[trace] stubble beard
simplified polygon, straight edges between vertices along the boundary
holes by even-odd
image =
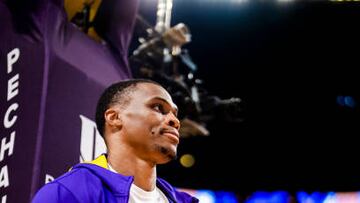
[[[176,159],[177,158],[177,154],[176,151],[173,151],[169,148],[159,145],[156,146],[157,151],[158,151],[163,155],[167,157],[168,161],[171,161]]]

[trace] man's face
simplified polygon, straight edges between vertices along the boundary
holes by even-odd
[[[150,83],[139,83],[130,94],[129,103],[119,111],[119,115],[122,122],[122,126],[121,131],[125,141],[138,156],[144,159],[158,164],[165,163],[176,157],[177,146],[179,142],[179,135],[178,131],[180,127],[180,123],[176,116],[177,116],[177,108],[167,91],[160,86]]]

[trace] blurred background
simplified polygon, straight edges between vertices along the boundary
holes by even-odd
[[[206,195],[217,195],[206,190],[219,191],[227,191],[248,202],[317,202],[334,201],[335,193],[327,192],[348,192],[360,190],[360,169],[357,137],[360,133],[359,94],[359,82],[357,70],[359,66],[359,36],[360,2],[356,1],[234,0],[175,0],[173,4],[172,17],[172,25],[183,21],[190,29],[192,42],[184,46],[197,66],[196,77],[202,79],[202,85],[209,93],[224,98],[236,97],[240,98],[244,107],[242,122],[231,122],[216,118],[206,124],[210,136],[195,136],[182,139],[177,160],[159,168],[160,175],[181,188],[204,190]],[[157,0],[142,0],[139,13],[152,24],[155,24]],[[354,193],[344,202],[360,202],[358,193]],[[276,193],[255,193],[259,199],[253,200],[249,197],[257,191],[264,191]],[[217,202],[232,202],[228,199]],[[225,193],[216,194],[222,198]],[[135,32],[134,44],[137,38]]]

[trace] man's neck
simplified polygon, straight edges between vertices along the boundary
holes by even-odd
[[[134,176],[134,184],[142,189],[146,191],[151,191],[155,189],[156,185],[156,166],[154,163],[150,163],[135,156],[134,154],[126,153],[122,151],[112,152],[114,151],[109,150],[107,159],[109,164],[115,171],[123,175],[128,176]]]

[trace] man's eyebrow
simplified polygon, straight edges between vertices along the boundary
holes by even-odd
[[[168,104],[170,106],[175,109],[176,113],[178,112],[178,109],[176,105],[174,103],[173,105],[170,103],[165,99],[161,97],[154,97],[150,100],[159,100],[163,102]]]

